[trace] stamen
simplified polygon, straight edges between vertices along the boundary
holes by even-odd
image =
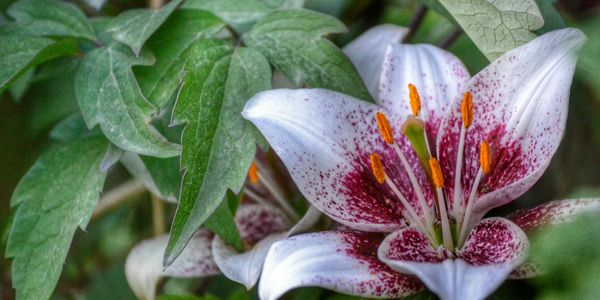
[[[470,92],[466,92],[463,97],[462,103],[461,106],[461,110],[463,125],[464,128],[469,128],[471,125],[473,121],[473,110],[472,95]]]
[[[409,94],[410,103],[412,111],[414,116],[418,117],[421,109],[421,103],[419,94],[416,87],[412,84],[408,84]]]
[[[459,235],[459,245],[461,245],[466,237],[466,233],[469,225],[474,203],[477,198],[477,191],[482,178],[483,174],[488,174],[491,168],[491,164],[492,162],[490,146],[486,141],[482,141],[480,145],[480,161],[481,165],[477,174],[472,188],[468,200],[464,218],[460,226],[461,228]]]
[[[370,160],[372,172],[378,183],[383,184],[385,181],[385,177],[386,177],[381,160],[379,154],[375,153],[371,153],[373,154],[370,154]]]
[[[283,209],[291,218],[295,220],[299,220],[300,218],[291,205],[287,201],[279,187],[275,184],[275,180],[274,180],[267,174],[263,174],[260,169],[266,170],[259,164],[261,163],[257,162],[257,176],[259,180],[262,184],[273,197],[279,205],[279,207]]]
[[[439,163],[436,158],[431,158],[429,161],[430,167],[432,171],[432,176],[434,184],[436,188],[439,211],[441,224],[442,228],[442,232],[444,247],[448,250],[453,251],[454,249],[453,243],[447,211],[446,207],[445,200],[442,189],[444,185],[444,181],[442,172]]]
[[[258,170],[257,166],[255,162],[252,162],[248,171],[248,177],[250,182],[255,185],[259,183]]]
[[[443,188],[444,184],[444,181],[441,169],[439,163],[436,158],[431,158],[429,161],[430,166],[432,173],[432,177],[434,185],[437,188]]]
[[[376,118],[377,122],[380,133],[385,142],[389,144],[394,144],[393,132],[391,128],[390,124],[384,113],[378,112],[377,111]]]
[[[488,174],[490,172],[492,160],[490,146],[486,141],[482,141],[480,145],[480,163],[482,170],[484,174]]]

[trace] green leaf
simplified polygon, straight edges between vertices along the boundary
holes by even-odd
[[[490,61],[494,60],[504,53],[516,47],[523,45],[537,36],[532,31],[536,30],[542,27],[544,21],[535,0],[516,0],[500,1],[478,0],[465,1],[459,0],[439,0],[445,7],[467,34]]]
[[[198,10],[181,9],[174,12],[160,29],[149,39],[146,45],[154,54],[156,58],[156,64],[149,66],[142,66],[134,68],[140,87],[151,103],[160,108],[164,106],[179,86],[183,73],[183,68],[189,56],[189,50],[194,42],[208,37],[212,37],[222,30],[225,24],[219,19],[210,13]]]
[[[333,43],[321,37],[328,33],[344,32],[346,28],[340,21],[324,14],[306,10],[280,10],[272,13],[260,20],[250,31],[243,35],[243,40],[249,46],[258,50],[280,71],[296,84],[306,82],[309,86],[324,88],[340,92],[368,101],[373,101],[360,77],[349,59]]]
[[[222,238],[226,242],[235,248],[239,252],[243,251],[243,243],[236,225],[234,218],[235,209],[238,205],[240,201],[239,197],[238,197],[230,191],[227,191],[225,198],[206,221],[204,225],[213,232]]]
[[[567,27],[567,25],[561,14],[559,12],[556,7],[557,3],[557,0],[536,0],[544,20],[544,26],[535,32],[539,35],[546,33],[550,31],[559,29]]]
[[[46,61],[62,56],[73,55],[78,53],[77,43],[71,39],[67,39],[56,42],[50,39],[30,35],[18,30],[0,32],[0,92],[10,83],[30,68]]]
[[[266,4],[275,9],[283,9],[298,8],[302,8],[304,5],[306,1],[304,0],[262,0],[262,2],[266,3]]]
[[[246,31],[258,20],[267,14],[271,11],[271,7],[261,1],[253,0],[189,0],[181,7],[185,8],[205,10],[214,14],[230,25],[235,30],[240,33]]]
[[[113,38],[131,47],[134,53],[138,55],[142,47],[148,38],[161,26],[182,0],[174,0],[160,9],[138,9],[128,10],[121,14],[113,20],[109,26],[108,31],[113,33]]]
[[[100,171],[100,164],[108,145],[106,140],[101,137],[74,140],[66,144],[55,145],[45,152],[21,180],[13,194],[10,206],[17,207],[14,221],[11,230],[7,248],[7,256],[14,258],[12,266],[13,285],[16,290],[18,299],[48,299],[58,280],[75,231],[78,227],[85,229],[98,199],[106,174]]]
[[[169,201],[176,202],[179,193],[181,178],[179,170],[179,157],[163,158],[158,158],[146,156],[141,156],[127,151],[121,158],[121,162],[132,175],[143,183],[145,187],[153,193],[161,198]]]
[[[88,39],[89,40],[95,40],[95,35],[94,30],[84,14],[74,5],[65,1],[51,0],[21,0],[12,5],[7,12],[10,16],[14,18],[17,24],[32,34],[44,36],[63,36]]]
[[[75,94],[85,120],[89,128],[99,124],[106,137],[116,145],[126,150],[146,155],[160,157],[170,157],[178,155],[180,150],[179,146],[168,141],[162,136],[149,124],[151,120],[150,115],[156,112],[155,106],[149,103],[141,92],[131,69],[132,65],[149,63],[153,61],[143,56],[137,58],[131,54],[122,52],[117,45],[104,48],[99,48],[90,52],[85,56],[78,69],[75,79]]]
[[[577,70],[577,74],[584,77],[587,83],[592,87],[597,96],[600,96],[600,68],[598,68],[598,57],[600,57],[600,19],[596,18],[593,18],[577,26],[585,33],[588,38],[587,44],[585,45],[580,54],[578,66]]]
[[[205,40],[196,44],[193,50],[193,56],[186,67],[187,72],[174,110],[174,121],[178,123],[186,122],[182,137],[183,150],[181,164],[184,171],[178,209],[171,230],[171,236],[165,255],[165,265],[170,264],[181,252],[194,233],[219,205],[229,188],[237,194],[243,185],[247,171],[254,157],[257,131],[251,124],[241,117],[241,111],[246,101],[256,93],[270,88],[271,70],[267,60],[259,53],[249,48],[238,48],[234,51],[230,45],[218,40]]]

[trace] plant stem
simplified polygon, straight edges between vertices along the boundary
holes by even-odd
[[[420,5],[417,10],[417,11],[410,24],[408,33],[405,35],[401,42],[403,43],[407,43],[408,42],[413,38],[421,24],[428,10],[427,6],[423,5]]]
[[[158,9],[158,8],[162,7],[163,3],[163,0],[149,0],[149,4],[148,4],[150,8],[154,9]]]
[[[456,28],[447,38],[442,41],[439,45],[440,48],[445,49],[449,48],[462,34],[462,32],[463,32],[461,28]]]
[[[144,187],[142,183],[137,180],[130,180],[117,187],[105,193],[100,199],[92,215],[91,220],[95,220],[109,212],[115,209],[121,205],[142,195],[146,192],[146,188]]]
[[[162,235],[166,232],[166,224],[164,211],[165,209],[165,204],[164,200],[153,194],[151,195],[152,203],[153,229],[153,233],[154,237]]]

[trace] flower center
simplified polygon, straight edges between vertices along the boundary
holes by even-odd
[[[474,203],[477,197],[477,191],[483,175],[490,173],[492,160],[490,144],[483,140],[480,145],[480,167],[468,197],[466,204],[461,205],[463,196],[461,184],[461,180],[466,133],[473,123],[474,112],[473,108],[472,95],[469,91],[464,94],[461,107],[462,122],[455,169],[454,192],[452,196],[452,215],[455,219],[450,219],[447,206],[443,173],[438,160],[432,156],[425,129],[426,124],[424,120],[419,117],[421,110],[421,99],[417,89],[414,85],[408,84],[410,105],[413,115],[409,116],[402,127],[402,132],[407,138],[416,154],[425,173],[435,193],[436,201],[431,209],[428,205],[414,171],[401,149],[394,138],[394,132],[385,114],[377,111],[376,120],[380,134],[385,143],[392,147],[407,174],[417,198],[418,202],[411,204],[396,185],[386,174],[379,153],[370,154],[370,163],[372,172],[378,183],[387,186],[393,193],[405,209],[402,214],[409,224],[416,226],[426,233],[432,242],[438,245],[443,243],[444,248],[452,251],[456,244],[459,248],[463,243],[469,226]],[[438,233],[436,228],[441,228],[441,242]],[[422,213],[422,217],[417,214],[418,207]],[[452,226],[456,228],[455,235],[452,234]]]

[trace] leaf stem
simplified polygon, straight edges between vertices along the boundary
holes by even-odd
[[[142,195],[146,192],[146,189],[142,183],[137,180],[132,179],[109,191],[105,193],[100,199],[92,215],[91,220],[95,220],[99,218],[109,212],[115,209],[121,205]]]
[[[403,43],[407,43],[408,42],[415,36],[416,32],[422,23],[426,14],[428,11],[428,7],[424,5],[420,5],[417,10],[417,11],[410,24],[408,33],[405,35],[401,42]]]

